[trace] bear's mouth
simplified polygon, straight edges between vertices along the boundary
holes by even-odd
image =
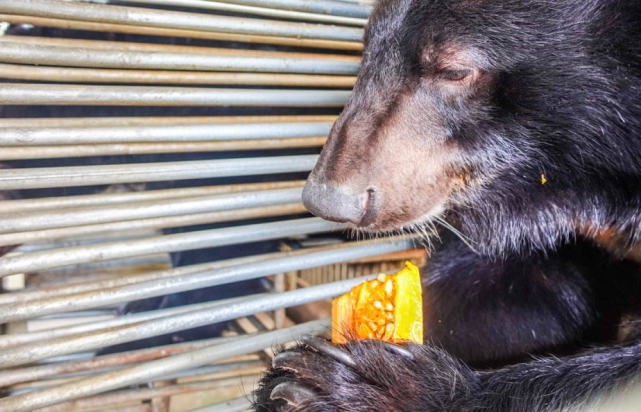
[[[386,205],[384,203],[384,196],[377,190],[368,191],[368,197],[363,199],[363,205],[365,212],[359,224],[352,223],[349,225],[353,235],[357,238],[362,236],[377,237],[389,235],[403,235],[414,234],[431,244],[431,239],[439,236],[438,231],[439,227],[451,232],[464,241],[474,251],[473,242],[464,235],[451,223],[447,220],[446,216],[453,205],[459,203],[467,190],[480,183],[480,179],[474,177],[468,172],[447,177],[447,183],[441,187],[447,188],[438,197],[436,202],[423,203],[424,207],[419,209],[412,199],[407,199],[402,207]],[[416,212],[421,209],[428,212]],[[429,198],[435,198],[433,193]]]

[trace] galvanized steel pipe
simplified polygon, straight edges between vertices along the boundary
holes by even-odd
[[[49,18],[26,15],[0,14],[0,20],[16,24],[29,24],[39,26],[78,30],[121,33],[155,36],[164,36],[250,43],[280,45],[326,49],[340,50],[359,51],[363,49],[363,44],[359,41],[343,41],[294,37],[273,36],[196,30],[177,29],[137,25],[102,23],[89,21]]]
[[[190,179],[198,179],[235,176],[246,176],[266,174],[294,172],[304,172],[312,169],[317,159],[318,155],[300,155],[298,156],[282,156],[249,158],[153,163],[62,167],[12,169],[4,169],[0,175],[0,190],[7,190],[52,187],[86,186],[108,184]]]
[[[67,336],[78,335],[94,331],[112,329],[137,323],[190,312],[203,309],[211,309],[234,302],[241,302],[248,298],[245,295],[237,298],[199,303],[142,312],[128,314],[125,316],[118,316],[111,319],[86,323],[48,330],[29,332],[20,334],[0,335],[0,350],[37,342],[43,342],[50,339],[55,339]],[[2,376],[3,371],[0,371],[0,379]],[[260,297],[260,295],[254,295],[254,297]]]
[[[156,5],[171,5],[181,7],[189,7],[238,13],[265,16],[283,19],[294,19],[298,20],[359,26],[364,26],[367,22],[366,18],[349,17],[335,14],[325,14],[304,12],[287,10],[280,8],[267,8],[265,2],[257,2],[258,7],[236,4],[228,2],[197,0],[129,0],[130,3],[136,3]]]
[[[300,202],[302,189],[298,188],[269,190],[245,192],[160,201],[133,202],[126,205],[110,206],[97,206],[64,210],[41,212],[15,213],[10,216],[0,214],[0,233],[23,231],[30,231],[54,228],[140,219],[147,218],[219,211]]]
[[[226,300],[220,305],[215,308],[202,309],[142,322],[117,328],[84,333],[67,337],[51,339],[44,342],[25,344],[18,347],[10,348],[0,351],[0,368],[5,368],[17,366],[48,358],[77,352],[97,349],[103,347],[194,328],[280,308],[294,306],[332,297],[342,294],[358,284],[375,276],[371,275],[338,282],[335,282],[277,294],[261,294],[257,296],[249,295],[242,299]]]
[[[0,64],[0,77],[9,79],[80,83],[117,83],[150,84],[212,85],[286,86],[307,87],[319,87],[352,88],[356,80],[356,76],[261,73],[206,72],[198,71],[173,71],[122,69],[108,69],[52,67],[10,64]]]
[[[198,124],[237,124],[242,122],[246,124],[261,123],[294,123],[301,122],[308,123],[329,122],[333,123],[336,119],[337,115],[277,115],[275,116],[151,116],[137,117],[125,116],[103,117],[53,117],[21,118],[0,118],[0,128],[79,128],[92,127],[157,126],[191,125]]]
[[[253,263],[247,263],[205,271],[166,277],[112,288],[22,302],[9,303],[0,306],[0,323],[50,314],[93,308],[150,297],[241,281],[269,275],[353,260],[365,257],[405,250],[412,248],[413,238],[392,238],[385,241],[349,244],[339,248],[309,249],[289,256],[260,259]],[[272,228],[294,222],[294,226],[312,218],[268,224]],[[245,233],[248,226],[231,228]],[[215,229],[220,233],[228,229]]]
[[[213,270],[231,266],[257,262],[284,255],[276,251],[275,253],[252,255],[246,257],[212,261],[204,263],[159,270],[153,270],[140,273],[131,273],[126,276],[113,277],[95,280],[50,286],[45,286],[18,291],[12,293],[0,294],[0,304],[34,301],[44,298],[51,298],[91,291],[102,290],[120,286],[130,285],[151,280],[158,280],[163,278]],[[13,341],[15,337],[2,337],[2,342]],[[285,256],[292,256],[301,252],[286,252]]]
[[[148,43],[123,41],[89,40],[85,39],[32,36],[6,35],[0,38],[0,43],[14,43],[28,45],[49,46],[89,50],[102,50],[136,52],[154,52],[174,54],[189,54],[219,56],[263,57],[288,59],[295,58],[358,62],[360,57],[351,55],[339,54],[262,50],[250,50],[234,48],[211,47],[171,44]]]
[[[237,89],[215,88],[175,87],[130,86],[63,85],[45,84],[0,83],[0,104],[27,105],[126,105],[175,106],[239,106],[342,107],[347,101],[351,92],[340,90],[294,90],[272,89]]]
[[[211,405],[189,410],[186,412],[244,412],[251,409],[252,403],[251,399],[246,396],[243,396],[214,404]]]
[[[0,246],[5,246],[29,243],[40,243],[44,241],[80,236],[95,235],[101,233],[147,229],[160,229],[202,224],[209,224],[219,222],[296,214],[302,214],[307,212],[302,203],[290,203],[280,205],[251,208],[245,208],[223,211],[154,218],[89,225],[75,226],[24,232],[13,232],[0,235]]]
[[[58,128],[44,127],[0,128],[0,146],[52,145],[104,143],[149,142],[173,142],[260,139],[325,136],[330,132],[332,122],[302,122],[288,123],[266,122],[264,123],[241,123],[223,124],[219,123],[183,125],[99,127],[62,127]]]
[[[254,336],[241,337],[232,341],[149,362],[112,372],[100,374],[92,377],[63,384],[56,387],[12,397],[0,399],[0,410],[9,410],[17,412],[28,411],[38,408],[126,386],[131,384],[144,382],[159,376],[178,371],[199,366],[228,358],[253,352],[269,347],[285,343],[307,334],[316,334],[326,330],[331,322],[323,320],[311,322]]]
[[[202,186],[156,190],[115,193],[104,193],[85,195],[9,200],[0,202],[0,213],[14,213],[53,209],[58,210],[71,207],[102,206],[135,202],[155,200],[175,199],[220,194],[225,194],[259,190],[271,190],[302,187],[305,182],[298,180],[296,181],[268,182],[213,186]],[[0,299],[4,295],[0,294]]]
[[[303,138],[267,139],[232,140],[195,142],[127,143],[42,146],[5,146],[0,152],[0,160],[44,159],[59,158],[67,158],[93,156],[147,154],[209,152],[259,150],[294,148],[321,147],[326,141],[326,137],[307,137]]]
[[[166,357],[170,355],[225,342],[234,339],[234,337],[218,337],[209,339],[159,346],[99,356],[90,359],[73,361],[48,363],[7,370],[0,371],[0,388],[18,383],[33,381],[49,377],[86,371],[91,371],[114,367]]]
[[[336,40],[358,41],[362,40],[363,30],[359,28],[341,27],[329,25],[300,23],[214,15],[210,14],[178,12],[143,8],[69,2],[57,0],[23,0],[19,2],[12,0],[0,0],[0,12],[66,19],[133,25],[139,25],[167,28],[268,35]]]
[[[150,388],[128,389],[102,394],[87,398],[74,400],[42,409],[38,412],[97,411],[122,412],[122,407],[136,403],[137,412],[140,412],[140,404],[144,404],[147,399],[168,398],[175,395],[184,395],[193,393],[202,392],[237,386],[239,381],[249,385],[254,384],[262,377],[256,370],[251,372],[236,371],[237,375],[232,377],[194,381]],[[245,408],[240,410],[240,404],[232,403],[230,408],[218,409],[222,412],[239,412],[246,411],[251,402],[246,397],[242,397],[245,401]]]
[[[296,10],[308,12],[321,13],[331,15],[339,15],[363,18],[367,18],[373,7],[361,4],[350,4],[344,1],[322,0],[217,0],[228,3],[251,5],[265,7],[279,8],[289,10]]]
[[[346,225],[333,223],[317,218],[306,218],[287,221],[249,225],[218,229],[204,230],[178,234],[151,237],[147,238],[78,246],[33,252],[14,256],[6,255],[0,258],[0,276],[8,275],[89,262],[100,262],[137,256],[213,247],[273,239],[277,239],[295,235],[333,231],[343,229]],[[0,313],[0,319],[5,314]]]
[[[151,51],[108,50],[28,44],[17,42],[1,41],[0,46],[0,61],[7,63],[15,63],[41,65],[53,65],[104,68],[171,70],[247,71],[256,72],[323,74],[338,74],[353,75],[358,71],[359,59],[350,60],[342,59],[291,57],[277,56],[273,57],[202,53],[178,53]]]

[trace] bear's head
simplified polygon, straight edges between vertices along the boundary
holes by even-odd
[[[641,186],[641,82],[641,31],[633,16],[640,16],[638,1],[562,0],[554,3],[546,0],[385,0],[378,3],[366,28],[363,58],[353,94],[334,126],[303,192],[303,202],[310,211],[326,219],[352,223],[355,227],[371,232],[429,228],[447,216],[483,252],[497,255],[509,250],[525,250],[551,247],[581,230],[602,230],[616,225],[639,226],[640,197],[632,193]],[[622,216],[620,203],[634,201],[639,204],[630,216]]]

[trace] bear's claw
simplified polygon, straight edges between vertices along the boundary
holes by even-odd
[[[347,366],[354,368],[356,367],[356,363],[349,353],[333,345],[327,340],[314,336],[306,336],[301,339],[303,343],[304,343],[318,352],[328,356],[337,361]]]
[[[297,408],[306,401],[313,399],[317,394],[306,386],[293,382],[284,382],[279,384],[271,391],[270,398],[271,400],[282,399],[286,401],[289,406]]]

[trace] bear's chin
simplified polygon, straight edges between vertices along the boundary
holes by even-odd
[[[364,233],[375,237],[387,235],[406,235],[417,234],[424,238],[438,237],[436,229],[438,225],[450,226],[444,219],[443,216],[446,212],[445,201],[434,206],[427,212],[418,215],[418,217],[406,216],[397,216],[387,219],[383,216],[379,223],[378,219],[371,223],[366,225],[357,225],[349,224],[352,231],[359,234]]]

